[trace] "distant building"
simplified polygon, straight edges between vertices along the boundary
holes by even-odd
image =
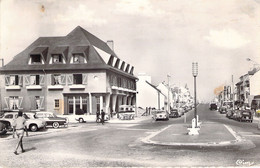
[[[249,102],[250,107],[251,105],[252,100],[256,97],[260,97],[260,71],[256,71],[258,72],[254,72],[250,78],[250,87],[249,91],[250,89]],[[250,72],[249,73],[250,75]]]
[[[64,115],[76,114],[77,110],[81,109],[86,113],[93,114],[103,109],[106,113],[117,112],[120,105],[124,104],[131,105],[136,105],[136,78],[133,73],[134,67],[119,58],[109,46],[114,46],[111,40],[108,44],[82,28],[78,26],[66,36],[58,37],[40,37],[23,51],[14,57],[12,61],[0,69],[0,82],[2,110],[15,111],[21,110],[28,111],[52,111],[58,114],[66,114]]]
[[[158,91],[146,82],[152,83],[151,80],[151,76],[147,75],[143,73],[142,74],[138,74],[138,80],[136,84],[137,84],[137,90],[138,94],[137,97],[137,106],[145,109],[147,107],[153,107],[157,108],[158,102]]]

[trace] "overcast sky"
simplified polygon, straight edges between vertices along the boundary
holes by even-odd
[[[171,75],[170,83],[183,86],[187,83],[193,92],[192,62],[198,62],[199,68],[199,74],[197,78],[198,97],[203,100],[209,100],[213,98],[214,94],[214,89],[225,84],[231,84],[231,76],[234,75],[234,83],[238,82],[240,76],[244,74],[253,67],[253,62],[245,61],[248,57],[260,64],[260,0],[225,0],[1,0],[1,53],[0,57],[4,58],[6,65],[13,57],[24,49],[40,36],[65,36],[77,26],[79,25],[104,41],[110,40],[114,40],[115,51],[121,59],[131,64],[135,67],[135,76],[142,71],[152,76],[152,83],[157,84],[163,81],[167,81],[167,74]]]

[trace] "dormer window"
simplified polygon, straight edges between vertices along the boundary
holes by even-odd
[[[29,57],[29,62],[27,63],[32,64],[44,64],[47,58],[48,48],[49,47],[37,47],[32,51],[30,52]]]
[[[89,46],[75,46],[75,48],[73,48],[72,52],[72,56],[70,60],[70,63],[79,64],[87,63],[88,47]]]
[[[86,61],[83,55],[84,54],[74,54],[72,59],[72,63],[77,63],[75,64],[80,63],[86,63]]]
[[[53,63],[63,63],[62,55],[60,54],[55,54],[51,55],[53,56]]]
[[[42,62],[42,60],[41,55],[31,55],[31,63],[34,64],[41,64]]]

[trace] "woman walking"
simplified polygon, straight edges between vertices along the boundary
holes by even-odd
[[[18,117],[14,120],[13,129],[13,138],[15,138],[15,132],[18,138],[18,142],[15,149],[14,154],[18,155],[17,151],[20,145],[22,153],[26,151],[24,150],[22,140],[24,135],[24,131],[26,131],[26,136],[28,136],[28,133],[27,128],[25,124],[26,120],[23,116],[23,112],[21,111],[18,112]]]

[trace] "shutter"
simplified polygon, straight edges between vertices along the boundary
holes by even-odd
[[[8,86],[10,85],[10,76],[5,76],[5,85]]]
[[[67,77],[68,81],[67,81],[69,85],[72,85],[73,83],[73,74],[68,74]]]
[[[61,74],[61,84],[64,85],[66,84],[66,78],[65,74]]]
[[[22,105],[23,97],[19,97],[18,107],[20,110],[22,106],[20,105]]]
[[[36,101],[34,96],[31,96],[30,99],[31,106],[31,110],[36,110]]]
[[[24,78],[25,80],[24,81],[26,86],[30,85],[30,75],[25,75]]]
[[[42,97],[44,96],[40,97],[40,109],[44,109],[44,97]]]
[[[4,97],[6,108],[6,109],[10,109],[9,106],[9,97]]]
[[[83,84],[87,85],[87,74],[83,74]]]
[[[51,85],[54,85],[54,76],[55,75],[51,74]]]
[[[45,81],[44,80],[44,75],[40,75],[40,85],[44,85]]]
[[[18,84],[21,86],[23,86],[23,77],[24,76],[20,75],[18,77]]]

